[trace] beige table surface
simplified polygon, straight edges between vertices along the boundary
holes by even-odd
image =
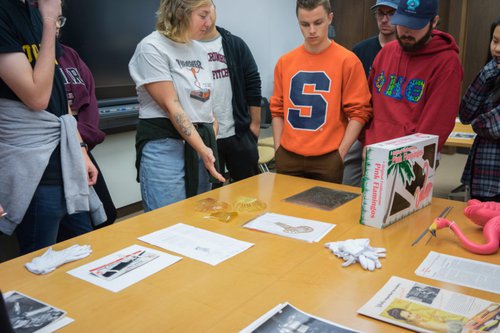
[[[0,264],[0,287],[2,291],[16,290],[65,310],[75,321],[60,331],[67,332],[237,332],[279,303],[287,301],[304,311],[364,332],[400,332],[404,329],[356,314],[357,310],[394,275],[500,303],[500,295],[436,281],[416,276],[414,272],[430,250],[500,265],[500,254],[485,256],[474,255],[462,249],[448,230],[442,230],[435,239],[424,247],[425,239],[412,248],[411,243],[447,205],[455,206],[448,217],[455,220],[473,240],[482,241],[482,233],[464,218],[462,211],[464,203],[435,198],[432,204],[384,230],[359,225],[361,196],[331,211],[326,211],[285,202],[286,198],[315,186],[320,186],[360,193],[357,188],[280,175],[266,173],[130,219],[56,245],[55,249],[62,249],[74,244],[91,244],[93,251],[92,256],[64,265],[48,275],[37,276],[24,269],[23,264],[42,254],[42,250]],[[216,266],[212,266],[186,257],[175,264],[117,293],[111,292],[69,275],[67,271],[134,244],[154,247],[137,240],[138,237],[180,222],[256,244],[250,249]],[[240,196],[256,197],[267,203],[267,211],[333,223],[337,226],[319,242],[312,244],[243,228],[244,223],[262,213],[241,213],[229,223],[204,218],[202,213],[193,211],[197,201],[208,197],[232,203]],[[364,271],[358,264],[345,268],[340,267],[343,262],[323,247],[326,242],[365,237],[370,238],[372,246],[387,247],[388,257],[382,260],[382,269],[372,272]]]

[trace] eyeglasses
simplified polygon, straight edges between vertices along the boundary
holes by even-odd
[[[56,27],[58,28],[62,28],[65,24],[67,20],[68,19],[64,16],[60,15],[60,17],[59,15],[56,21]]]
[[[384,18],[384,16],[388,16],[386,17],[390,18],[395,14],[395,10],[393,11],[389,11],[385,12],[377,10],[376,12],[375,10],[375,16],[380,19]]]

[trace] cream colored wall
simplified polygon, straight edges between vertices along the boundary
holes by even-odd
[[[135,131],[121,133],[108,135],[103,143],[99,145],[92,151],[94,156],[97,161],[104,176],[115,205],[118,208],[141,201],[140,190],[139,183],[136,182],[135,155]]]

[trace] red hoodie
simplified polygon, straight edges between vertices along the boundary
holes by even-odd
[[[460,88],[463,75],[463,70],[458,55],[459,49],[452,36],[439,30],[433,30],[431,41],[421,49],[414,52],[404,52],[397,41],[386,44],[378,54],[373,63],[369,79],[370,90],[372,94],[373,118],[365,133],[364,144],[371,144],[415,133],[435,134],[439,136],[439,152],[453,128],[458,111],[460,99]]]

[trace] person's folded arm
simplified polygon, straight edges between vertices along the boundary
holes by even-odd
[[[33,68],[25,54],[21,52],[0,54],[0,77],[7,85],[26,106],[31,109],[37,111],[45,110],[48,106],[52,91],[55,67],[56,24],[57,14],[50,10],[47,10],[45,16],[42,12],[43,30],[41,44],[36,63]]]
[[[500,139],[500,105],[485,113],[480,115],[472,121],[471,125],[474,131],[480,136],[485,137],[492,140],[496,140]]]

